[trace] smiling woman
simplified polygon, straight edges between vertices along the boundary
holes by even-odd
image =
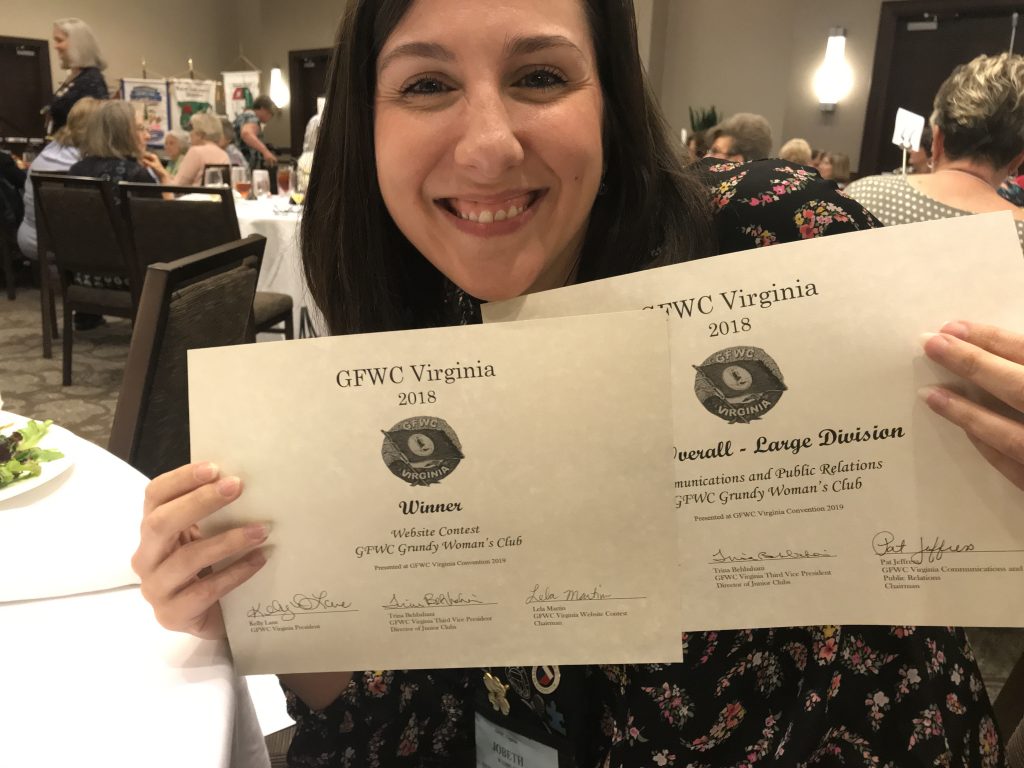
[[[323,135],[303,217],[303,250],[308,283],[331,329],[340,333],[439,325],[453,296],[490,300],[682,260],[710,252],[710,222],[697,179],[684,174],[666,136],[662,119],[643,80],[631,7],[622,2],[492,3],[482,15],[477,6],[456,1],[353,3],[343,23],[321,131]]]

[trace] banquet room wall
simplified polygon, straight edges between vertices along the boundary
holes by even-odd
[[[675,134],[689,126],[688,107],[717,107],[720,117],[742,111],[762,113],[772,125],[775,151],[786,139],[799,135],[817,147],[849,153],[854,169],[858,164],[882,0],[821,0],[811,4],[789,0],[684,0],[636,0],[639,25],[650,24],[639,31],[642,53],[646,39],[648,73]],[[845,26],[848,34],[846,56],[855,76],[852,91],[831,115],[821,113],[810,83],[823,58],[830,27]]]
[[[148,77],[188,76],[187,58],[193,57],[197,76],[219,79],[221,71],[230,67],[238,51],[235,15],[231,4],[198,0],[178,0],[173,4],[153,2],[115,3],[108,0],[4,0],[0,35],[48,40],[51,36],[53,20],[66,17],[79,17],[92,27],[108,65],[105,75],[109,87],[116,88],[121,77],[141,77],[142,71],[141,60],[146,59]],[[50,59],[54,87],[58,86],[66,76],[51,46]]]
[[[761,112],[772,124],[776,149],[787,137],[802,136],[816,146],[847,152],[855,169],[858,163],[881,0],[822,0],[810,5],[792,0],[636,0],[640,50],[654,90],[658,95],[675,134],[689,125],[688,108],[715,106],[722,117],[737,111]],[[182,0],[172,5],[148,0],[132,4],[117,4],[102,0],[44,0],[18,3],[4,15],[3,35],[48,39],[53,19],[75,14],[92,25],[108,60],[107,81],[113,87],[122,76],[139,76],[144,55],[150,76],[180,76],[186,74],[188,56],[194,57],[198,76],[220,79],[220,71],[245,68],[238,56],[240,49],[263,73],[263,89],[268,91],[270,68],[278,66],[288,75],[288,51],[330,47],[346,0],[304,0],[300,7],[273,0],[238,0],[216,3]],[[847,57],[854,72],[854,90],[832,115],[821,114],[809,82],[823,56],[828,29],[838,24],[848,29]],[[266,127],[265,139],[281,148],[290,145],[290,115],[287,109]],[[64,78],[56,56],[50,55],[55,86]]]

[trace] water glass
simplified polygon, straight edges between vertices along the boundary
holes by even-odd
[[[252,170],[252,193],[254,198],[259,199],[271,196],[271,191],[269,171],[264,169]]]
[[[206,168],[204,171],[203,186],[210,187],[221,187],[229,185],[225,179],[221,168]]]

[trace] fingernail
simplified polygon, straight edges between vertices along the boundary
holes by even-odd
[[[244,527],[246,537],[254,541],[260,541],[266,538],[269,532],[268,526],[261,524],[249,524]]]
[[[934,409],[940,408],[948,402],[948,394],[940,388],[932,386],[926,386],[918,390],[918,397],[930,407]]]
[[[245,559],[250,565],[257,568],[261,566],[266,562],[266,558],[262,550],[255,550],[247,555]]]
[[[197,464],[194,468],[194,476],[197,481],[204,482],[208,482],[216,478],[219,473],[219,468],[216,464],[209,462]]]
[[[237,494],[240,487],[240,479],[236,476],[229,476],[221,479],[217,484],[217,490],[219,494],[225,497],[231,497]]]
[[[934,333],[929,332],[920,334],[920,342],[923,347],[927,348],[930,342],[934,351],[945,348],[950,344],[949,339],[945,337],[940,333]]]
[[[960,339],[963,340],[967,340],[969,332],[968,326],[962,322],[958,321],[952,321],[944,324],[941,329],[942,332]]]

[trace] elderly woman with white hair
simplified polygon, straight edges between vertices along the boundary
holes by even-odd
[[[229,165],[230,161],[227,154],[219,145],[223,135],[220,119],[215,115],[203,112],[192,116],[190,123],[190,148],[181,161],[172,180],[173,184],[183,186],[201,186],[203,182],[203,170],[206,165]]]
[[[47,133],[52,135],[66,124],[69,111],[78,100],[85,97],[107,100],[109,93],[102,71],[106,66],[91,28],[82,20],[75,18],[64,18],[53,22],[53,44],[61,63],[61,67],[70,71],[68,76],[58,89],[47,109],[48,120]]]
[[[190,147],[190,137],[188,132],[181,130],[172,130],[167,133],[164,139],[164,150],[167,157],[166,169],[172,176],[176,174],[185,155]]]

